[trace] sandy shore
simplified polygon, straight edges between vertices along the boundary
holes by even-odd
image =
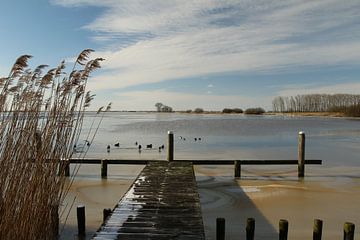
[[[296,167],[274,167],[270,168],[258,167],[243,167],[243,176],[241,180],[235,180],[232,176],[234,169],[230,166],[196,166],[195,170],[202,207],[203,217],[207,239],[215,239],[215,221],[217,217],[224,217],[226,221],[226,239],[240,239],[245,238],[245,225],[247,217],[254,217],[256,221],[256,238],[267,239],[276,239],[279,219],[287,219],[289,223],[289,239],[311,239],[313,219],[318,218],[324,220],[323,239],[341,239],[343,223],[348,220],[359,226],[360,222],[357,209],[360,198],[360,180],[358,176],[359,168],[325,168],[321,166],[313,166],[307,168],[305,181],[298,181]],[[109,171],[109,176],[107,180],[101,180],[99,176],[99,167],[83,165],[78,175],[67,198],[69,206],[76,195],[74,206],[70,213],[62,235],[62,239],[76,239],[76,213],[75,209],[78,204],[86,204],[86,212],[87,238],[89,239],[101,224],[103,208],[113,208],[127,190],[143,166],[110,166]]]

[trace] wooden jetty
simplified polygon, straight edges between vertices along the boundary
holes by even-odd
[[[149,162],[137,178],[132,186],[120,201],[107,219],[94,236],[94,240],[107,239],[173,239],[190,240],[205,239],[199,196],[197,190],[193,167],[191,162],[162,161]]]

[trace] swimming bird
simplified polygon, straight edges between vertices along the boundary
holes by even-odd
[[[147,146],[146,144],[146,148],[151,149],[152,148],[152,144],[148,144]]]
[[[194,138],[195,141],[197,141],[197,138]]]
[[[136,147],[138,144],[137,140],[135,143]]]
[[[141,150],[142,146],[140,145],[139,144],[138,149]]]
[[[113,145],[116,147],[120,147],[120,143],[117,143]]]
[[[181,136],[177,137],[181,140],[184,138]]]
[[[163,146],[162,144],[161,149],[164,149],[164,145]]]
[[[109,154],[110,150],[110,145],[108,145],[107,147],[107,151]]]

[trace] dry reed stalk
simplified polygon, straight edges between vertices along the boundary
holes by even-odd
[[[79,138],[83,122],[84,112],[89,105],[94,96],[85,91],[87,82],[91,72],[100,67],[101,58],[88,61],[89,54],[94,50],[86,49],[78,57],[70,74],[64,73],[65,63],[61,62],[59,66],[42,73],[48,65],[41,65],[33,70],[28,69],[28,61],[32,56],[26,55],[19,57],[12,68],[8,77],[0,78],[0,216],[0,239],[56,239],[59,219],[62,203],[72,180],[68,181],[64,176],[64,172],[60,163],[62,159],[70,159],[73,153],[73,146]]]

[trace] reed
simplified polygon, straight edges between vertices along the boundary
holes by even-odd
[[[94,50],[86,49],[80,53],[69,74],[65,73],[65,62],[61,61],[60,65],[45,72],[47,65],[41,65],[32,70],[28,68],[29,55],[23,55],[17,59],[8,76],[0,79],[0,218],[0,239],[57,239],[59,224],[59,216],[64,208],[62,204],[68,189],[72,181],[66,179],[60,166],[61,159],[71,158],[73,151],[73,145],[78,141],[83,123],[84,112],[89,106],[94,96],[89,92],[85,92],[88,78],[95,69],[100,68],[100,62],[105,59],[98,58],[89,61],[89,55]]]

